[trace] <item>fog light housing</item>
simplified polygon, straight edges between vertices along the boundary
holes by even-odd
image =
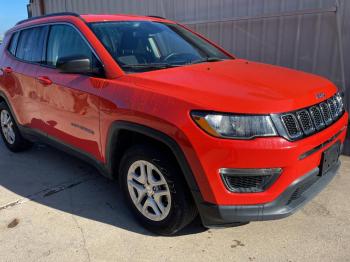
[[[224,184],[229,191],[235,193],[257,193],[266,191],[271,185],[275,182],[282,172],[282,168],[260,169],[241,169],[221,168],[219,171]]]

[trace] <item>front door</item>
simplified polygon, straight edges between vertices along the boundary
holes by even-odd
[[[47,42],[46,59],[46,66],[41,68],[38,72],[37,79],[41,97],[41,104],[42,116],[48,136],[76,149],[89,154],[97,159],[101,159],[99,121],[99,100],[98,95],[100,86],[105,81],[102,79],[79,74],[62,74],[56,67],[58,62],[61,58],[74,57],[86,57],[97,63],[98,61],[90,47],[76,28],[71,25],[65,24],[58,24],[56,25],[51,25]]]

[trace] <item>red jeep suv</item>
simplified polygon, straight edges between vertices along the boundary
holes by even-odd
[[[280,67],[258,63],[236,58],[220,47],[182,25],[159,17],[146,17],[127,15],[79,15],[72,13],[60,13],[21,21],[7,33],[0,51],[0,95],[1,133],[5,144],[12,151],[17,152],[28,148],[32,142],[40,140],[82,157],[98,168],[106,177],[118,179],[126,201],[138,221],[148,229],[159,234],[170,235],[185,227],[199,214],[204,227],[221,227],[254,221],[278,219],[292,214],[310,200],[332,180],[340,166],[339,157],[346,134],[348,114],[344,109],[342,94],[330,81],[317,76]]]

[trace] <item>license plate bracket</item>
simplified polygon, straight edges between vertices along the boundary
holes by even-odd
[[[340,142],[337,142],[329,148],[323,152],[321,161],[320,170],[321,170],[320,175],[321,176],[325,175],[334,165],[338,162],[340,154]]]

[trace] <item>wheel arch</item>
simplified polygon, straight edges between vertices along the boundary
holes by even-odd
[[[10,108],[9,102],[8,104],[8,100],[3,92],[3,91],[0,90],[0,103],[3,102],[5,102]]]
[[[10,110],[11,113],[17,125],[19,124],[16,114],[15,114],[11,104],[9,100],[3,91],[0,90],[0,103],[2,102],[6,103],[6,104]]]
[[[108,134],[106,151],[107,167],[111,174],[118,174],[119,164],[123,153],[130,146],[134,145],[138,142],[147,143],[164,148],[170,153],[178,165],[182,172],[190,190],[197,195],[200,191],[196,182],[191,168],[182,150],[176,141],[162,132],[152,128],[142,125],[126,121],[116,121],[111,126]]]

